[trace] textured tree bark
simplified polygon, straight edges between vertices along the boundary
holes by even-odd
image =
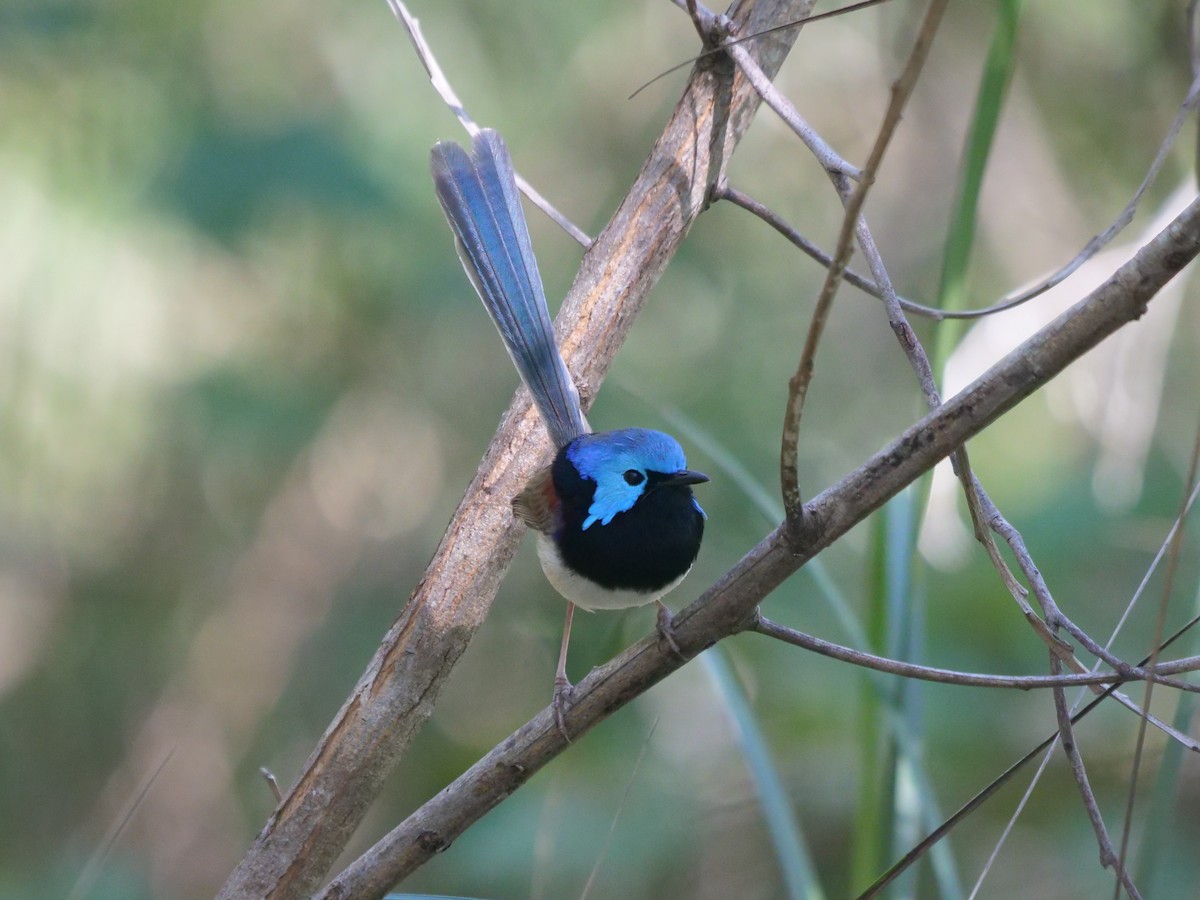
[[[443,683],[485,617],[523,531],[513,520],[508,503],[536,468],[547,461],[548,444],[524,389],[518,391],[423,577],[362,676],[282,802],[221,890],[220,898],[292,898],[312,895],[364,816],[384,780],[432,712]],[[617,213],[587,254],[558,318],[560,345],[587,407],[638,312],[706,202],[758,107],[760,99],[721,55],[696,66],[670,120]],[[804,17],[814,0],[741,0],[729,13],[741,34]],[[767,74],[774,76],[799,32],[796,28],[752,42],[752,53]]]

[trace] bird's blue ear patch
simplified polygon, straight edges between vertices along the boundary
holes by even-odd
[[[584,531],[598,522],[602,526],[610,523],[615,516],[630,509],[645,490],[647,472],[669,474],[686,469],[686,460],[682,449],[677,441],[664,433],[648,429],[633,428],[581,436],[567,448],[566,454],[581,476],[595,483],[593,500],[582,526]],[[638,472],[644,477],[627,479],[626,472]]]
[[[642,492],[642,488],[622,488],[616,484],[610,484],[613,479],[606,478],[598,482],[592,504],[589,508],[589,514],[582,524],[582,530],[586,530],[594,524],[608,525],[616,515],[631,508]]]

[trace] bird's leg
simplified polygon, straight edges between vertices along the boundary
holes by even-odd
[[[677,656],[684,661],[687,659],[682,652],[675,638],[675,632],[673,622],[673,616],[669,608],[660,600],[656,600],[657,608],[656,629],[659,634]]]
[[[571,702],[572,686],[568,679],[566,671],[566,663],[569,640],[575,605],[568,600],[560,653],[555,678],[555,686],[552,704],[554,709],[558,728],[565,740],[570,743],[570,737],[566,728],[564,715]]]

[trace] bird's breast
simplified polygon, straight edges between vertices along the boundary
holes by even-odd
[[[571,600],[586,608],[622,607],[650,602],[660,597],[677,585],[690,569],[698,554],[704,527],[703,515],[696,506],[690,489],[685,485],[658,487],[639,497],[629,509],[614,516],[606,524],[593,520],[586,529],[591,489],[582,494],[573,483],[563,484],[556,479],[560,508],[559,522],[550,536],[559,561],[564,569],[609,592],[632,592],[630,597],[603,602],[592,596],[591,606],[572,597],[556,583],[556,588]]]

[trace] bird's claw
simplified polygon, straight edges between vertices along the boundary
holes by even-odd
[[[573,699],[573,685],[564,677],[556,678],[552,706],[554,710],[557,727],[566,742],[571,744],[571,738],[567,730],[565,720],[565,713],[572,703]]]
[[[657,611],[656,630],[677,657],[685,662],[687,658],[683,653],[675,637],[675,631],[671,612],[664,604],[659,603]]]

